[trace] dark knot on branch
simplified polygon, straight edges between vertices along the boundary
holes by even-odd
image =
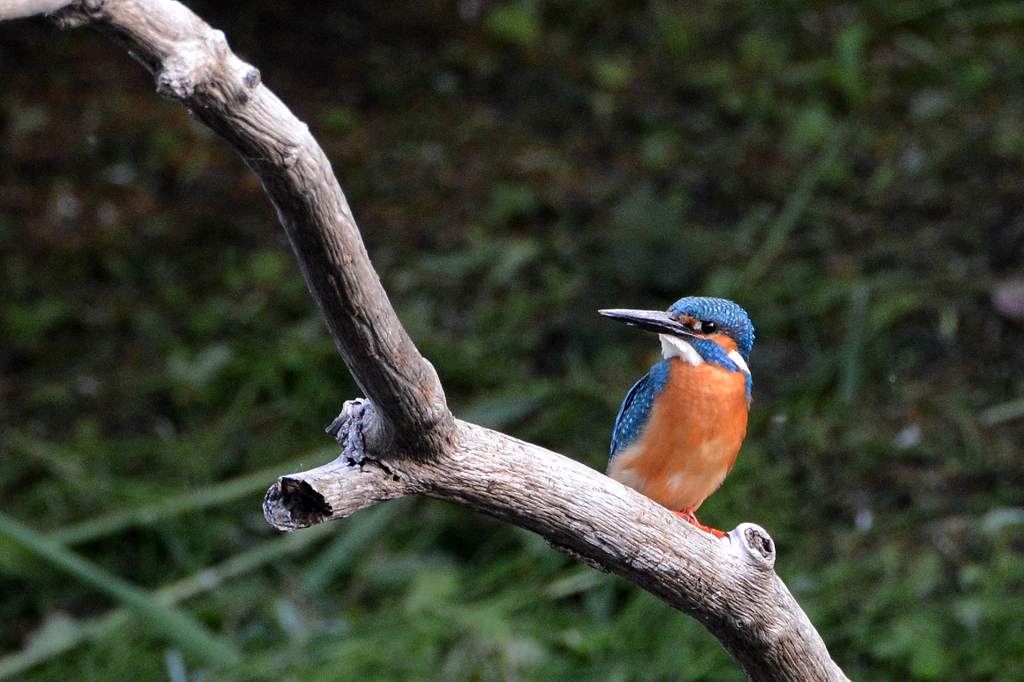
[[[725,536],[743,557],[750,563],[759,568],[769,570],[773,569],[776,557],[776,552],[774,542],[766,530],[757,524],[743,522]]]
[[[181,99],[198,119],[223,136],[259,175],[301,263],[301,269],[345,361],[359,385],[370,399],[349,402],[328,429],[343,448],[339,457],[325,465],[280,477],[263,500],[266,519],[278,529],[292,530],[352,514],[384,500],[417,493],[450,500],[539,533],[560,550],[625,577],[706,623],[743,667],[750,680],[845,680],[805,614],[773,571],[775,546],[767,532],[752,524],[740,524],[723,543],[704,536],[643,497],[582,464],[502,434],[453,419],[435,369],[420,354],[399,321],[368,258],[349,207],[327,158],[307,129],[260,81],[259,72],[232,53],[223,34],[211,28],[180,3],[169,0],[76,0],[52,17],[63,27],[89,23],[128,47],[132,55],[156,76],[159,93]],[[61,0],[39,0],[50,8]]]
[[[279,529],[294,530],[318,524],[330,518],[332,511],[330,504],[315,490],[307,482],[282,476],[266,493],[263,505],[265,517],[270,524]]]
[[[359,464],[369,457],[377,457],[379,452],[384,452],[393,445],[394,439],[389,426],[371,401],[364,398],[358,398],[345,402],[341,411],[324,430],[342,447],[341,457]]]

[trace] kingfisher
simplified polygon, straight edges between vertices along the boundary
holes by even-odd
[[[699,523],[694,512],[719,487],[734,464],[746,434],[752,384],[748,362],[755,340],[754,328],[746,311],[733,301],[720,298],[690,296],[679,299],[665,311],[622,309],[602,309],[599,314],[660,335],[662,359],[631,387],[623,401],[613,427],[607,473],[612,478],[658,502],[698,528],[720,538],[726,534]]]

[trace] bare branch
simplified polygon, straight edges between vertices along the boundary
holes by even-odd
[[[53,12],[71,3],[74,0],[0,0],[0,21],[27,17],[39,14]]]
[[[415,493],[452,501],[539,533],[557,548],[603,570],[618,573],[705,624],[739,662],[751,680],[846,680],[829,656],[825,644],[774,570],[775,547],[767,532],[754,524],[742,524],[721,541],[692,527],[653,501],[572,459],[479,426],[460,421],[457,450],[437,461],[377,460],[362,450],[360,433],[376,419],[370,402],[350,401],[333,426],[343,450],[337,460],[315,469],[282,477],[265,498],[266,517],[278,528],[291,530],[346,516],[383,500]]]
[[[260,81],[259,72],[232,54],[224,37],[174,0],[81,0],[54,15],[62,26],[93,25],[116,38],[155,75],[158,93],[181,100],[194,115],[226,139],[260,177],[289,236],[307,282],[344,359],[370,401],[350,401],[329,429],[342,447],[342,454],[330,464],[281,478],[266,494],[263,510],[271,525],[289,531],[345,516],[380,501],[415,494],[453,501],[537,532],[558,548],[600,569],[618,573],[703,622],[754,680],[846,680],[816,631],[773,569],[776,548],[766,531],[753,524],[742,524],[720,541],[687,525],[659,505],[580,463],[528,443],[451,418],[434,368],[421,357],[399,322],[372,267],[346,201],[325,156],[305,126]]]
[[[231,53],[223,32],[211,28],[183,5],[171,0],[93,0],[71,4],[53,16],[63,28],[89,23],[119,40],[155,77],[158,94],[182,100],[193,115],[226,139],[260,178],[287,233],[306,280],[342,356],[364,394],[379,407],[384,422],[367,444],[381,457],[403,455],[433,457],[450,448],[455,426],[434,368],[419,353],[399,321],[372,266],[345,197],[326,156],[309,131],[271,91],[261,84],[260,72]]]

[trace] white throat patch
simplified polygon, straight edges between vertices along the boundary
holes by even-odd
[[[750,371],[746,362],[737,350],[733,350],[728,353],[729,359],[733,361],[745,374],[750,375]]]
[[[703,359],[692,345],[682,339],[674,336],[663,334],[658,334],[661,342],[663,358],[668,359],[676,357],[689,364],[696,366],[704,363]]]
[[[664,360],[676,357],[693,366],[704,364],[704,360],[693,346],[681,338],[664,334],[659,334]],[[748,365],[739,352],[735,350],[730,352],[726,355],[741,371],[749,376],[750,372]]]

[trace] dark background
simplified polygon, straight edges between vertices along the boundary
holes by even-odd
[[[850,677],[860,680],[1021,679],[1024,662],[1024,397],[1024,296],[1010,285],[1024,274],[1024,16],[1019,3],[890,2],[467,2],[193,3],[313,131],[334,163],[376,265],[405,326],[439,371],[455,412],[601,467],[620,397],[657,357],[657,340],[596,317],[597,307],[665,307],[684,294],[724,295],[746,306],[758,328],[750,434],[731,477],[702,510],[702,520],[725,529],[749,519],[770,528],[780,548],[777,567]],[[0,671],[32,679],[183,679],[211,665],[176,633],[124,614],[111,586],[119,576],[187,613],[246,657],[230,679],[467,679],[736,680],[741,674],[703,627],[624,582],[576,564],[530,534],[434,500],[393,502],[322,529],[281,537],[261,519],[260,496],[276,475],[329,460],[333,453],[322,429],[356,390],[330,342],[258,182],[224,144],[155,92],[150,77],[117,46],[90,30],[61,33],[42,19],[0,24],[0,510]],[[96,581],[74,577],[61,546],[99,566]]]

